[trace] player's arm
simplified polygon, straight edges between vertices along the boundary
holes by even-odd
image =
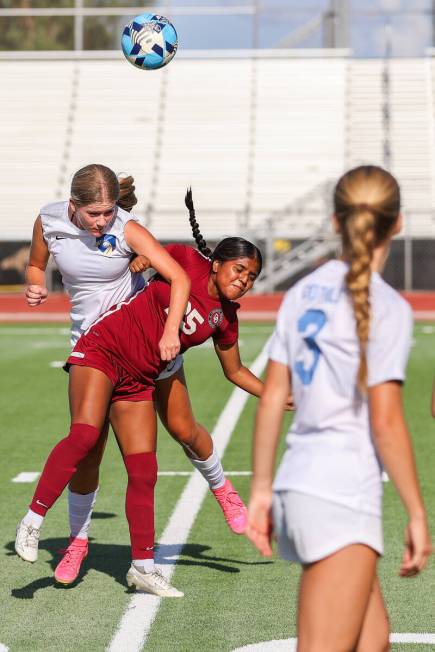
[[[394,381],[390,381],[375,385],[369,388],[368,393],[371,422],[375,446],[391,481],[393,482],[408,513],[409,521],[405,536],[405,551],[400,571],[401,576],[414,575],[424,567],[431,552],[431,545],[427,522],[427,517],[419,486],[414,455],[410,435],[404,418],[401,391],[401,383]]]
[[[257,408],[253,441],[253,476],[251,486],[251,494],[248,511],[248,523],[246,535],[264,556],[272,555],[271,543],[272,523],[271,516],[272,494],[272,484],[277,448],[282,425],[283,413],[291,387],[290,374],[287,365],[270,360],[267,367],[263,392]]]
[[[262,381],[243,365],[240,356],[239,348],[237,340],[234,344],[225,345],[215,341],[214,346],[225,376],[228,380],[240,388],[257,397],[262,396],[264,385]],[[288,394],[284,409],[289,410],[293,409],[293,403],[290,394]]]
[[[46,287],[46,280],[45,273],[49,257],[49,252],[47,244],[43,237],[41,217],[39,215],[34,225],[28,265],[27,265],[25,274],[27,286],[25,292],[28,305],[33,307],[39,305],[45,301],[48,295],[48,291]]]
[[[229,381],[253,395],[258,397],[261,396],[263,389],[263,382],[258,378],[246,367],[242,363],[239,350],[238,342],[231,344],[220,344],[217,340],[214,343],[216,353],[220,362],[225,376]]]
[[[174,359],[180,350],[179,329],[186,309],[190,288],[190,279],[182,268],[146,229],[131,219],[125,226],[124,235],[128,246],[137,254],[144,256],[149,259],[150,265],[166,280],[171,284],[171,290],[169,310],[163,334],[159,344],[161,360],[169,360]]]

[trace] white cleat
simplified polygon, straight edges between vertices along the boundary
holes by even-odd
[[[176,598],[183,597],[185,594],[178,590],[170,584],[168,580],[164,577],[160,571],[156,569],[150,572],[144,572],[132,564],[126,576],[127,584],[129,587],[162,597],[172,597]]]
[[[16,532],[15,550],[20,557],[24,560],[32,563],[36,561],[38,556],[38,547],[40,534],[40,530],[22,521],[18,524]]]

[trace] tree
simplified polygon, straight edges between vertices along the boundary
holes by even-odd
[[[33,16],[11,17],[0,17],[0,50],[74,50],[74,16],[57,16],[53,15],[47,17]],[[84,18],[84,48],[96,50],[113,49],[119,47],[120,18],[115,16],[93,16]],[[57,9],[74,7],[74,0],[0,0],[0,8],[20,8],[24,9],[39,8],[50,8]],[[83,0],[84,7],[112,7],[133,6],[137,4],[139,14],[141,10],[140,0]],[[147,5],[153,4],[153,0],[148,0]]]

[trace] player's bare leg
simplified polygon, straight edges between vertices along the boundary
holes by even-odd
[[[358,643],[356,648],[356,652],[388,652],[390,649],[389,636],[390,631],[388,615],[386,610],[378,577],[376,576],[374,580]]]
[[[298,652],[347,652],[355,650],[361,634],[372,591],[376,571],[377,553],[369,547],[361,544],[354,544],[346,547],[324,559],[304,567],[300,585],[298,609]],[[371,648],[371,652],[380,652],[381,648]]]
[[[49,455],[32,500],[31,508],[18,526],[15,548],[18,554],[27,561],[36,561],[40,527],[47,511],[55,502],[73,475],[79,463],[96,444],[105,421],[113,387],[108,377],[103,373],[93,368],[73,366],[70,372],[69,392],[71,417],[70,433],[56,445]]]
[[[132,564],[127,574],[127,585],[162,597],[182,597],[183,593],[174,588],[154,565],[154,489],[157,478],[156,441],[157,427],[155,410],[152,401],[131,402],[127,400],[113,403],[110,413],[110,420],[121,451],[128,476],[126,499],[126,514],[129,525],[132,550]]]
[[[238,534],[243,533],[246,527],[247,515],[246,507],[231,483],[225,477],[220,458],[214,447],[213,441],[207,430],[196,421],[192,409],[183,369],[182,368],[168,378],[156,382],[155,401],[159,416],[163,424],[173,438],[182,445],[185,452],[190,461],[201,473],[208,483],[223,512],[225,519],[232,531]]]

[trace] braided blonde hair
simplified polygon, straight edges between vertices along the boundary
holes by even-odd
[[[349,262],[349,270],[346,276],[346,285],[351,297],[356,323],[356,329],[360,347],[360,363],[357,378],[357,385],[361,394],[365,396],[367,389],[367,347],[370,325],[370,299],[369,292],[371,276],[371,266],[374,249],[388,239],[397,220],[400,210],[400,191],[397,181],[390,173],[377,166],[360,166],[344,174],[337,183],[334,194],[334,208],[341,232],[344,258]]]

